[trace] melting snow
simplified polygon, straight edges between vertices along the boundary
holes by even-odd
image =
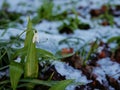
[[[102,85],[105,80],[107,83],[106,76],[106,75],[110,76],[115,79],[119,82],[120,82],[119,78],[120,76],[120,64],[117,63],[110,60],[110,58],[106,58],[102,59],[97,62],[100,66],[95,68],[94,67],[93,73],[97,75],[98,76],[97,79]]]
[[[79,82],[85,84],[89,83],[90,81],[91,83],[91,80],[87,80],[86,76],[84,76],[80,70],[75,69],[67,64],[63,62],[55,61],[54,60],[53,64],[60,75],[61,74],[63,77],[64,75],[66,79],[75,79],[75,82]],[[75,86],[76,85],[71,85],[66,88],[68,90],[74,90]]]
[[[39,31],[40,43],[37,44],[37,47],[43,48],[50,51],[54,53],[59,49],[65,46],[59,46],[58,42],[68,37],[78,37],[83,39],[84,41],[84,43],[94,41],[98,38],[103,40],[105,42],[111,37],[120,35],[120,29],[114,26],[112,27],[109,26],[103,27],[97,24],[98,23],[97,19],[96,21],[90,20],[90,16],[88,14],[89,10],[93,8],[98,8],[105,3],[111,2],[109,3],[114,4],[120,4],[120,0],[111,0],[113,1],[107,0],[102,1],[100,0],[79,0],[79,1],[75,7],[76,8],[80,7],[78,6],[88,7],[89,5],[89,9],[88,10],[84,10],[84,12],[80,10],[80,11],[85,18],[79,17],[79,19],[83,22],[87,22],[92,27],[91,29],[86,31],[80,30],[75,30],[75,33],[70,35],[62,34],[61,36],[58,32],[58,28],[61,24],[61,22],[57,22],[44,21],[36,25],[35,28]],[[120,73],[118,74],[116,73],[120,72],[120,64],[117,63],[112,61],[108,58],[103,58],[105,59],[100,60],[97,62],[100,66],[93,69],[93,73],[97,74],[97,80],[101,83],[103,83],[108,80],[106,80],[105,75],[111,76],[120,82],[120,80],[118,79],[120,75]],[[84,76],[80,70],[75,69],[67,64],[62,62],[56,61],[52,64],[54,64],[56,69],[61,75],[66,77],[66,79],[75,79],[76,82],[82,82],[86,84],[90,82],[91,81],[87,80],[86,76]],[[36,11],[36,7],[37,9],[41,4],[42,3],[38,0],[14,0],[14,3],[13,0],[7,0],[7,3],[8,1],[11,7],[10,10],[11,11],[21,12],[25,12],[29,10]],[[0,39],[10,40],[10,36],[14,36],[18,35],[24,30],[24,26],[23,28],[21,31],[21,29],[9,28],[3,36],[4,30],[0,30]],[[71,0],[54,0],[54,3],[57,5],[62,5],[61,12],[62,10],[66,10],[73,7],[70,6],[72,5],[67,5],[64,3],[70,3]],[[65,89],[69,90],[74,90],[75,86],[74,85],[71,85]],[[117,22],[119,26],[120,24],[120,17],[118,17],[113,19]],[[74,50],[82,44],[80,42],[77,46],[73,46]],[[0,72],[0,77],[6,74],[6,72]],[[0,9],[1,7],[4,0],[0,0]],[[112,44],[109,46],[113,47],[117,44]],[[26,20],[26,17],[20,17],[24,20]],[[113,90],[112,87],[108,87],[111,89],[109,90]],[[22,6],[25,2],[26,6]],[[24,22],[23,26],[27,23],[25,22]],[[19,7],[18,4],[21,3],[21,4]],[[101,49],[103,48],[99,48],[99,52]],[[21,37],[24,38],[24,35]],[[90,5],[91,3],[92,1],[92,5]],[[21,26],[21,25],[19,26],[20,28]],[[76,1],[78,0],[74,0]]]

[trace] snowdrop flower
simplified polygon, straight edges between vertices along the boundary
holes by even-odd
[[[39,44],[39,36],[37,31],[35,31],[34,34],[33,39],[33,43],[38,42]]]

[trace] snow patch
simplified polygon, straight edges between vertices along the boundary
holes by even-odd
[[[75,69],[67,64],[63,62],[58,61],[54,61],[53,64],[54,65],[56,70],[57,70],[57,72],[63,76],[65,76],[66,79],[75,79],[75,82],[78,82],[86,84],[91,82],[91,80],[87,80],[86,76],[82,74],[83,73],[79,70]],[[70,85],[71,86],[66,88],[67,90],[74,90],[75,86],[74,85]],[[70,89],[70,88],[71,88],[72,89]]]
[[[119,82],[120,82],[119,78],[120,76],[120,71],[119,67],[120,69],[120,64],[117,63],[110,60],[110,58],[105,58],[103,59],[102,59],[97,62],[100,66],[95,68],[94,67],[93,73],[97,75],[98,76],[97,79],[102,85],[103,83],[103,81],[108,81],[106,79],[106,75],[110,76],[115,79]]]

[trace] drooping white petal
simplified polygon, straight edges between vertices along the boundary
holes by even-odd
[[[33,43],[38,42],[39,44],[39,36],[37,32],[35,32],[33,38]]]

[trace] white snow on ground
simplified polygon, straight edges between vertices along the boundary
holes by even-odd
[[[4,77],[2,76],[7,76],[8,78],[9,74],[9,69],[6,69],[6,70],[2,72],[1,70],[0,73],[0,78]]]
[[[105,75],[111,76],[111,77],[115,79],[119,82],[120,82],[119,78],[120,74],[120,64],[117,63],[110,60],[110,58],[105,58],[101,60],[100,59],[97,63],[101,66],[94,68],[93,73],[97,75],[98,76],[97,79],[102,85],[104,81],[106,82],[107,81],[105,77]]]
[[[54,34],[58,34],[58,29],[57,29],[61,24],[61,22],[53,21],[54,22],[44,21],[46,20],[42,21],[42,23],[36,25],[35,28],[41,32],[44,32]]]
[[[64,75],[66,79],[75,79],[75,82],[79,82],[85,84],[92,82],[90,81],[92,80],[87,80],[86,76],[84,76],[80,70],[75,69],[67,64],[63,62],[55,61],[54,60],[53,64],[60,75],[61,74],[63,77]],[[76,85],[71,85],[67,87],[66,90],[74,90],[75,86]]]
[[[25,29],[20,30],[22,29],[10,28],[6,30],[0,30],[0,39],[1,39],[5,40],[3,39],[8,40],[10,39],[10,36],[17,36],[21,34]],[[4,34],[4,32],[5,32],[5,33]]]
[[[114,4],[120,4],[120,0],[103,0],[105,1],[97,0],[79,0],[78,1],[77,5],[72,6],[76,8],[80,7],[78,6],[88,7],[89,5],[89,9],[83,11],[79,10],[85,17],[86,18],[80,17],[78,18],[83,22],[87,22],[92,28],[89,30],[75,30],[74,34],[67,35],[65,34],[59,34],[58,32],[58,28],[61,24],[61,22],[53,22],[47,21],[45,20],[35,26],[35,28],[39,31],[40,43],[37,43],[37,47],[45,49],[54,53],[58,50],[65,47],[65,45],[63,45],[59,46],[59,41],[60,41],[68,37],[78,37],[84,40],[84,42],[82,42],[82,46],[83,44],[88,42],[95,41],[97,37],[98,38],[101,39],[105,42],[111,37],[116,36],[120,36],[120,29],[114,26],[113,27],[109,26],[103,27],[99,25],[98,26],[97,20],[94,21],[90,19],[90,15],[87,15],[91,8],[98,8],[105,3],[111,2],[109,3]],[[118,80],[118,78],[120,75],[120,74],[115,74],[119,72],[120,72],[119,67],[120,69],[120,64],[116,63],[117,62],[113,62],[108,58],[104,58],[106,59],[99,60],[97,63],[101,66],[94,68],[93,73],[97,74],[97,80],[101,82],[99,83],[103,83],[108,80],[105,79],[105,74],[108,74],[106,75],[111,76],[120,82],[120,80]],[[73,68],[67,64],[66,64],[62,62],[56,61],[52,64],[54,64],[57,71],[62,75],[66,77],[66,79],[75,79],[76,82],[81,82],[85,83],[85,84],[90,82],[91,81],[87,80],[86,76],[83,75],[81,71]],[[29,10],[36,11],[36,7],[37,9],[41,4],[40,0],[7,0],[7,1],[10,5],[11,6],[10,11],[23,12],[25,12]],[[9,40],[10,38],[10,36],[14,36],[18,35],[25,30],[24,27],[26,23],[25,21],[22,28],[24,29],[9,28],[3,36],[4,30],[0,30],[0,40],[2,39]],[[70,4],[66,5],[65,3],[70,3],[71,0],[54,0],[54,4],[62,6],[61,11],[63,11],[67,9],[72,8]],[[119,26],[120,24],[120,17],[118,17],[113,19],[117,22]],[[81,43],[80,42],[77,46],[71,45],[74,49],[78,49],[81,45]],[[74,90],[75,86],[73,85],[70,86],[65,89],[70,90]],[[4,0],[0,0],[0,9],[1,7],[1,6]],[[116,44],[112,44],[109,46],[114,47],[116,46]],[[4,73],[0,72],[0,77],[6,73]],[[22,17],[24,16],[20,17],[26,20],[27,17]],[[21,3],[21,4],[19,7],[18,4]],[[73,1],[77,1],[78,0],[73,0]],[[24,38],[24,35],[21,37]],[[21,24],[19,27],[21,28]],[[24,5],[25,2],[25,7]],[[64,4],[63,6],[61,5]],[[91,3],[92,1],[92,5]],[[112,90],[111,88],[110,90]]]
[[[87,83],[89,82],[85,76],[84,76],[80,70],[75,69],[67,64],[62,62],[56,61],[52,63],[54,64],[52,65],[55,65],[55,67],[59,74],[60,73],[63,77],[64,75],[66,79],[75,79],[76,82]]]
[[[35,1],[31,0],[13,0],[15,1],[12,0],[0,0],[0,10],[2,6],[3,1],[4,2],[5,1],[8,3],[9,3],[10,6],[9,11],[13,11],[20,12],[22,13],[23,11],[23,13],[29,11],[29,10],[33,11],[37,11],[36,10],[42,3],[41,4],[40,0],[33,0]]]
[[[41,43],[37,43],[37,47],[45,49],[55,54],[56,52],[59,48],[58,46],[60,45],[58,44],[60,40],[61,41],[63,39],[64,39],[66,38],[60,35],[52,35],[54,34],[50,35],[52,34],[47,34],[43,32],[39,32],[40,42]]]

